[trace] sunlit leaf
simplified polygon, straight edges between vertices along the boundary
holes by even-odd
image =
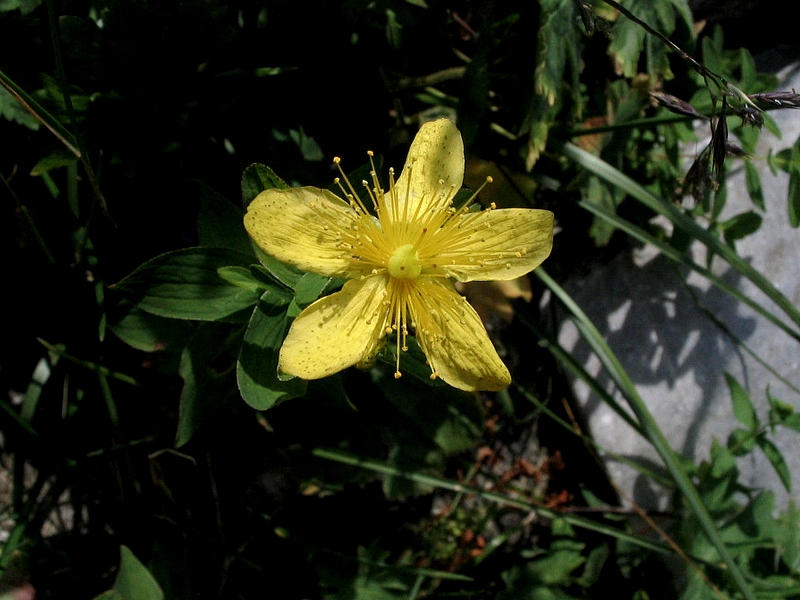
[[[725,373],[725,382],[728,386],[731,396],[731,402],[733,405],[733,413],[741,424],[751,431],[757,428],[759,424],[755,409],[748,393],[734,377],[729,373]]]
[[[232,284],[219,276],[218,269],[236,265],[246,267],[252,262],[252,258],[237,252],[220,248],[189,248],[160,255],[142,265],[115,286],[141,309],[156,315],[174,318],[212,321],[219,320],[241,321],[242,317],[238,313],[255,305],[260,294]]]
[[[791,473],[787,464],[782,454],[777,446],[765,435],[762,435],[757,437],[757,443],[771,464],[786,490],[791,493]]]
[[[118,592],[124,600],[162,600],[164,595],[159,585],[144,565],[140,562],[129,548],[124,545],[120,547],[121,561],[113,589]]]

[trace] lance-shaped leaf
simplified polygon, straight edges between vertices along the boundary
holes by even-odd
[[[241,348],[237,364],[237,383],[242,396],[249,405],[258,410],[265,410],[282,401],[300,396],[305,393],[307,382],[301,379],[280,380],[278,376],[278,358],[281,345],[288,329],[290,318],[288,312],[290,306],[291,296],[288,292],[283,293],[269,289],[261,298],[252,314]]]
[[[220,276],[217,271],[225,267],[236,266],[248,267],[252,258],[228,249],[198,247],[171,252],[155,257],[138,268],[114,287],[130,297],[135,304],[144,311],[164,317],[210,321],[225,321],[240,322],[248,318],[240,312],[252,307],[258,301],[259,293],[233,284]]]

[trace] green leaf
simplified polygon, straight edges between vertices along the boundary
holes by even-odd
[[[756,441],[756,437],[751,430],[737,428],[728,436],[727,447],[734,456],[743,456],[749,453],[755,447]]]
[[[711,458],[711,462],[709,474],[713,479],[719,479],[730,475],[730,474],[738,471],[736,461],[734,456],[725,446],[721,446],[718,441],[714,438],[710,452]]]
[[[409,592],[416,580],[433,575],[431,570],[401,568],[389,563],[390,559],[389,552],[374,544],[369,547],[359,547],[356,559],[357,572],[350,571],[347,564],[335,563],[326,565],[316,557],[314,562],[319,565],[317,573],[323,589],[329,591],[322,596],[323,600],[405,600],[410,598]]]
[[[111,589],[113,590],[108,590],[96,596],[95,596],[93,600],[124,600],[124,597],[118,591]],[[0,596],[0,600],[14,600],[14,598],[8,597],[8,598],[4,595]]]
[[[794,500],[790,500],[786,511],[781,514],[778,520],[775,537],[778,544],[778,550],[782,560],[796,575],[800,575],[800,509],[795,504]]]
[[[576,84],[579,60],[578,54],[581,47],[581,41],[576,20],[575,3],[558,0],[540,0],[541,12],[539,29],[537,35],[537,50],[534,77],[534,93],[529,100],[523,130],[528,133],[527,146],[525,150],[525,165],[527,170],[531,170],[546,146],[550,130],[554,124],[561,104],[561,99],[568,89],[565,84],[567,65],[571,67],[572,82]],[[489,63],[489,57],[485,57],[484,61]]]
[[[730,392],[734,414],[739,422],[743,424],[748,430],[753,431],[759,427],[759,421],[755,409],[747,392],[735,378],[728,373],[724,373],[725,380]]]
[[[746,92],[754,92],[757,81],[757,68],[751,53],[746,48],[739,48],[739,64],[740,72],[739,87]]]
[[[22,15],[27,15],[41,4],[42,0],[0,0],[0,12],[8,12],[14,10],[19,9]]]
[[[788,187],[787,201],[788,217],[790,225],[795,228],[800,227],[800,166],[797,165],[800,160],[800,150],[795,146],[792,151],[793,157],[793,161],[788,171],[790,177]]]
[[[77,157],[67,149],[59,146],[58,148],[41,159],[35,164],[30,173],[31,176],[39,176],[54,169],[77,163]]]
[[[770,405],[769,415],[770,425],[781,425],[792,429],[800,433],[800,413],[796,412],[793,406],[782,401],[776,398],[768,391],[767,398]]]
[[[299,306],[304,307],[319,298],[322,293],[334,283],[332,278],[312,273],[306,272],[296,283],[294,287],[295,293],[295,300]]]
[[[264,190],[271,189],[285,189],[291,187],[279,177],[268,167],[261,164],[254,164],[247,167],[243,173],[241,186],[242,190],[243,207],[246,209],[255,197]]]
[[[791,493],[791,473],[782,454],[776,445],[763,434],[757,437],[757,443],[771,464],[787,492]]]
[[[202,323],[195,331],[182,353],[178,372],[184,382],[179,401],[178,424],[175,443],[176,447],[180,447],[189,441],[201,426],[209,422],[221,407],[232,398],[235,392],[232,364],[239,345],[240,335],[232,335],[229,325],[217,323]]]
[[[43,108],[36,100],[17,85],[0,70],[0,83],[11,96],[31,115],[39,122],[44,125],[77,157],[81,156],[77,141],[73,135],[69,132],[59,120]]]
[[[573,571],[582,565],[586,559],[579,552],[571,551],[552,551],[542,558],[531,562],[526,565],[526,575],[531,578],[547,585],[558,585],[568,583]]]
[[[525,153],[525,165],[528,172],[532,169],[546,146],[550,130],[554,123],[559,109],[558,104],[550,105],[544,96],[538,95],[531,100],[524,126],[528,131],[528,138]]]
[[[578,37],[575,9],[575,3],[558,0],[540,0],[542,14],[540,18],[541,24],[538,32],[537,65],[535,76],[535,92],[546,99],[548,105],[552,106],[561,95],[564,81],[564,72],[568,56],[574,61],[574,54],[580,46],[580,41]]]
[[[204,184],[200,183],[200,207],[197,226],[200,246],[227,248],[241,253],[245,255],[252,255],[253,251],[249,237],[244,227],[242,211],[226,198]]]
[[[258,410],[266,410],[283,401],[301,396],[306,392],[307,381],[300,379],[281,380],[278,375],[278,362],[279,352],[289,326],[290,318],[287,312],[291,299],[290,294],[282,295],[274,290],[267,290],[261,298],[251,316],[239,354],[236,371],[238,387],[243,399],[252,407]]]
[[[253,269],[239,266],[220,267],[217,271],[220,277],[233,285],[256,293],[261,294],[269,287],[274,287],[266,283],[260,278],[255,275]]]
[[[69,112],[67,96],[64,92],[57,78],[44,73],[40,74],[43,86],[43,92],[46,96],[40,96],[41,92],[36,95],[40,97],[49,97],[51,101],[55,103],[59,110],[59,113],[65,116]],[[70,85],[67,90],[69,98],[69,102],[76,113],[86,113],[89,103],[89,96],[80,86]]]
[[[32,130],[38,130],[40,123],[30,112],[26,111],[22,104],[8,91],[4,87],[0,86],[0,115],[6,119],[15,122]]]
[[[192,324],[186,321],[178,320],[157,316],[142,310],[135,306],[130,306],[120,315],[111,315],[109,322],[109,329],[121,340],[132,347],[145,352],[156,352],[175,345],[184,343],[189,338],[192,331]]]
[[[119,593],[124,600],[163,600],[164,595],[159,585],[147,569],[135,556],[129,548],[124,545],[120,547],[121,561],[113,589]]]
[[[242,318],[241,312],[253,306],[258,300],[260,294],[231,284],[219,275],[218,270],[225,267],[238,266],[247,267],[252,258],[237,252],[220,248],[207,248],[199,247],[178,250],[155,257],[138,268],[114,287],[130,297],[139,308],[153,314],[166,317],[184,319],[240,322]]]
[[[515,598],[548,598],[559,599],[574,598],[561,590],[578,580],[574,572],[586,562],[586,557],[581,554],[586,545],[577,541],[571,527],[559,518],[553,522],[552,531],[553,541],[547,551],[524,564],[522,568],[509,572],[506,578],[507,588],[499,597],[504,600]]]
[[[758,494],[737,514],[735,518],[725,524],[721,529],[721,534],[726,543],[739,554],[748,555],[757,547],[771,546],[770,541],[775,532],[775,521],[774,516],[775,500],[773,492],[766,491]]]
[[[670,51],[668,47],[638,24],[622,14],[612,31],[612,39],[608,52],[616,61],[625,77],[632,78],[638,73],[641,55],[644,51],[646,55],[647,74],[654,80],[673,78],[669,63]],[[644,22],[663,35],[670,36],[675,30],[677,17],[681,18],[687,30],[692,31],[693,20],[687,4],[685,0],[671,0],[656,2],[648,0],[633,0],[625,3],[625,7],[637,18]]]
[[[723,235],[727,243],[733,246],[735,241],[742,239],[757,231],[760,227],[763,220],[761,216],[751,210],[737,215],[720,224]]]
[[[765,204],[760,177],[758,170],[750,160],[744,162],[745,170],[745,181],[747,190],[754,205],[764,212],[765,209]]]
[[[294,290],[304,275],[303,271],[295,267],[282,262],[264,253],[259,250],[258,258],[271,278],[290,289]]]
[[[800,140],[799,138],[791,148],[786,148],[777,153],[773,162],[782,170],[789,174],[789,179],[787,199],[788,216],[790,224],[794,227],[800,226]]]

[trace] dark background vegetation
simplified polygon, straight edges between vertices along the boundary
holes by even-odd
[[[104,215],[83,168],[65,159],[43,175],[29,175],[44,158],[61,161],[64,149],[49,131],[0,118],[0,173],[10,186],[0,190],[4,315],[0,387],[9,399],[31,391],[31,374],[46,351],[39,340],[63,345],[68,355],[134,378],[135,386],[111,378],[105,391],[94,372],[61,357],[42,386],[31,433],[7,412],[0,413],[5,470],[15,492],[8,495],[9,511],[26,523],[19,578],[27,576],[42,598],[91,598],[113,584],[122,543],[146,563],[170,598],[298,598],[353,597],[359,547],[374,561],[469,572],[472,582],[446,582],[433,593],[492,599],[504,588],[502,575],[523,561],[518,548],[549,547],[551,531],[512,524],[518,540],[478,565],[465,558],[465,533],[495,522],[494,535],[504,535],[502,513],[481,519],[468,509],[453,533],[430,515],[435,494],[388,496],[376,477],[309,457],[311,447],[346,445],[350,450],[381,459],[415,428],[365,372],[342,376],[353,410],[323,386],[258,416],[231,389],[212,421],[176,452],[173,447],[182,381],[177,372],[181,346],[146,353],[128,347],[103,328],[123,299],[110,286],[156,254],[197,244],[196,221],[204,185],[239,205],[241,172],[252,163],[265,163],[289,183],[326,186],[332,179],[331,157],[340,155],[352,170],[363,163],[368,148],[398,169],[421,119],[430,114],[456,114],[470,155],[523,173],[522,140],[497,135],[492,123],[519,134],[532,101],[539,3],[429,0],[426,8],[400,0],[355,1],[65,1],[52,3],[64,72],[75,107],[71,115],[61,99],[47,4],[0,1],[0,69],[81,138],[108,207]],[[520,457],[534,463],[547,484],[538,492],[553,501],[585,504],[584,490],[610,503],[615,499],[599,468],[578,443],[571,445],[549,425],[539,427],[545,454],[526,455],[526,437],[534,429],[531,406],[512,395],[512,408],[500,408],[496,398],[481,397],[485,420],[501,424],[483,429],[481,445],[505,452],[509,471]],[[590,218],[571,205],[573,190],[541,187],[526,202],[554,210],[561,225],[551,272],[578,268],[588,252],[601,257],[625,244],[617,239],[600,251],[588,233]],[[520,327],[510,327],[502,337],[516,359],[518,380],[557,409],[570,396],[551,358]],[[584,117],[604,115],[606,86],[618,77],[606,55],[606,37],[585,40],[583,83],[590,91]],[[673,597],[661,565],[649,569],[647,582],[613,564],[580,590],[615,589],[618,598],[646,588],[650,598]],[[449,458],[439,472],[458,479],[476,463],[469,451]],[[559,178],[566,175],[558,159],[545,154],[537,169]],[[48,244],[53,261],[41,251],[25,214],[26,210]],[[434,75],[440,104],[417,79]],[[589,534],[580,542],[596,548],[603,544]],[[688,44],[691,32],[678,30],[677,40]],[[85,235],[90,242],[78,253],[76,241]],[[727,14],[702,7],[714,19]],[[565,119],[557,131],[578,124]],[[779,18],[776,36],[787,33]],[[107,407],[110,393],[117,415]]]

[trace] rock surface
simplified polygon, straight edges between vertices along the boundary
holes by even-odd
[[[649,247],[616,257],[611,263],[565,285],[617,353],[673,448],[697,462],[708,457],[713,437],[724,444],[730,432],[740,425],[734,417],[724,373],[730,373],[748,390],[764,423],[768,407],[766,391],[800,411],[800,344],[771,323],[694,273],[684,280],[670,261],[661,257]],[[800,136],[800,111],[788,109],[769,113],[780,126],[782,140],[763,130],[754,162],[761,176],[766,206],[763,224],[756,233],[736,243],[737,251],[775,285],[795,306],[800,306],[800,230],[789,226],[787,214],[788,175],[773,175],[763,157],[793,145]],[[599,447],[647,464],[662,464],[655,451],[579,381],[573,385]],[[606,456],[611,478],[640,505],[650,508],[665,508],[669,496],[632,468]],[[790,496],[759,449],[738,463],[743,484],[776,492],[778,506],[785,506]],[[792,498],[800,500],[800,433],[780,428],[772,439],[782,451],[792,474]],[[563,324],[559,340],[605,385],[610,383],[570,322]],[[725,212],[728,217],[754,208],[744,185],[744,167],[737,167],[728,178],[728,201]],[[783,314],[762,293],[717,258],[712,270],[779,316]],[[782,90],[800,89],[800,66],[782,71]],[[698,243],[693,249],[696,261],[704,265],[705,255]],[[747,352],[745,346],[774,369],[774,373]],[[713,321],[720,320],[741,345]]]

